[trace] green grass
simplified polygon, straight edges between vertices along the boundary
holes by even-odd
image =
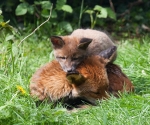
[[[120,65],[123,70],[132,81],[135,87],[135,93],[131,94],[123,94],[120,98],[116,98],[112,97],[111,99],[103,101],[97,106],[91,107],[87,109],[72,113],[68,113],[61,105],[53,109],[49,108],[51,104],[44,102],[37,107],[35,101],[30,97],[29,92],[29,86],[30,78],[37,68],[49,61],[52,60],[51,51],[49,40],[42,41],[33,39],[24,42],[22,46],[18,48],[18,41],[12,43],[6,42],[0,43],[0,107],[0,125],[36,125],[34,124],[43,125],[63,125],[61,124],[68,125],[120,125],[148,125],[150,120],[150,56],[150,37],[145,37],[140,41],[136,39],[123,41],[118,45],[118,57],[115,63]],[[26,92],[26,94],[23,94],[17,90],[17,85],[21,86]]]

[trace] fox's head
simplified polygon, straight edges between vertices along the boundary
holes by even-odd
[[[116,52],[117,47],[115,46],[113,46],[103,51],[97,55],[93,55],[88,57],[77,67],[77,71],[75,72],[67,73],[66,77],[72,85],[74,89],[72,91],[72,96],[76,97],[77,96],[81,96],[81,98],[83,97],[84,99],[93,104],[96,104],[96,99],[108,98],[107,97],[109,96],[106,94],[106,90],[107,92],[109,86],[109,82],[106,65],[110,62],[110,60],[115,52]],[[114,69],[111,68],[109,69],[114,71]],[[113,76],[112,78],[114,79],[117,78]],[[120,80],[120,78],[115,79],[118,80],[116,79]],[[124,84],[124,81],[123,82]]]
[[[86,79],[84,75],[86,75],[89,73],[81,74],[83,69],[83,73],[87,70],[85,70],[88,66],[88,71],[92,70],[91,69],[96,71],[96,72],[96,76],[95,74],[94,76],[94,80],[97,75],[97,73],[99,77],[101,73],[99,73],[99,75],[97,70],[95,70],[95,68],[94,65],[99,65],[97,66],[101,69],[103,69],[101,70],[98,70],[101,72],[104,68],[112,59],[112,58],[114,55],[117,49],[117,47],[115,46],[113,46],[109,48],[105,50],[104,50],[97,55],[91,56],[90,56],[85,60],[81,63],[77,69],[77,71],[69,72],[66,74],[68,80],[73,84],[78,84],[76,85],[80,84],[84,83],[84,82]],[[92,74],[90,74],[91,77],[93,73],[94,75],[94,72],[95,71],[91,71]],[[93,62],[96,64],[93,65],[92,64],[91,62]],[[97,64],[97,62],[98,59],[99,63]]]
[[[77,39],[76,37],[66,36],[60,37],[56,36],[52,36],[50,39],[54,49],[54,55],[56,59],[60,64],[62,68],[65,72],[71,72],[75,70],[78,65],[79,64],[85,59],[86,55],[86,50],[88,46],[92,41],[92,39],[87,38]]]

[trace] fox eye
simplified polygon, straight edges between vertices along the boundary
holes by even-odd
[[[55,58],[62,59],[66,59],[66,57],[57,57]]]
[[[83,58],[81,57],[72,57],[72,60],[77,60]]]
[[[78,58],[77,57],[73,57],[72,60],[78,60]]]

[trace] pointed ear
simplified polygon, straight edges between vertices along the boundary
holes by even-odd
[[[58,36],[52,36],[51,35],[50,40],[53,45],[54,49],[57,49],[63,47],[64,43],[65,44],[62,38]]]
[[[85,82],[86,78],[81,74],[77,71],[72,71],[74,72],[70,72],[66,74],[67,79],[68,79],[71,84],[77,84],[75,85],[80,84],[81,84]]]
[[[86,38],[82,38],[80,41],[79,46],[78,44],[78,49],[81,49],[86,50],[88,46],[92,41],[92,39]]]
[[[112,60],[112,59],[116,53],[117,47],[115,46],[113,46],[107,49],[102,51],[99,55],[100,56],[106,59],[111,60]]]

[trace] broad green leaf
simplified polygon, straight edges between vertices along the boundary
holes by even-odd
[[[59,27],[63,29],[68,32],[72,32],[73,30],[71,24],[68,22],[64,21],[59,23]]]
[[[50,11],[51,5],[50,1],[42,1],[41,3],[42,9],[49,9]]]
[[[46,18],[48,18],[50,14],[50,10],[44,9],[43,9],[41,13],[42,16]],[[56,18],[57,16],[57,15],[56,11],[53,10],[51,14],[51,18]]]
[[[68,5],[63,5],[62,8],[63,11],[70,13],[74,12],[73,11],[72,7]]]
[[[114,11],[113,12],[111,8],[107,8],[108,17],[110,17],[112,19],[116,20],[116,15]]]
[[[98,18],[107,18],[107,13],[108,15],[107,10],[106,8],[101,8],[100,14],[97,15]]]
[[[57,14],[55,10],[52,10],[51,17],[53,18],[57,18]]]
[[[12,40],[14,37],[14,35],[8,35],[10,34],[6,35],[5,40],[6,41]]]
[[[50,17],[49,16],[49,10],[45,9],[43,9],[41,13],[42,16],[46,18]]]
[[[18,5],[15,11],[15,14],[18,16],[25,15],[27,12],[29,4],[27,3],[22,3]]]
[[[98,5],[96,5],[93,10],[100,11],[101,13],[101,9],[102,9],[104,8]]]
[[[34,7],[31,5],[30,5],[27,10],[31,15],[34,13]]]
[[[56,8],[57,10],[61,10],[63,6],[64,4],[65,6],[66,0],[57,0],[56,4]]]
[[[96,16],[99,18],[107,18],[107,9],[102,7],[98,5],[97,4],[94,8],[95,11],[99,11],[100,13]]]
[[[92,14],[95,12],[92,10],[86,10],[85,13]]]

